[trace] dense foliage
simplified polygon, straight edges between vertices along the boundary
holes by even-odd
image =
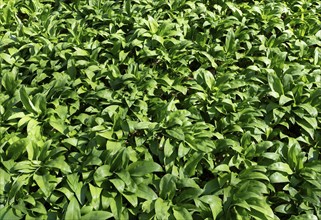
[[[321,219],[321,68],[321,2],[316,0],[287,1],[163,0],[80,0],[76,1],[34,0],[0,0],[0,219],[187,219],[262,219]]]

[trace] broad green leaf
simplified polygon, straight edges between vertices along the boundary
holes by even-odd
[[[128,170],[132,177],[133,176],[143,176],[150,173],[157,172],[161,172],[163,171],[162,167],[158,164],[152,161],[138,161],[132,163],[128,166]]]
[[[81,219],[86,220],[93,220],[104,219],[108,219],[113,217],[113,214],[107,211],[92,211],[87,214],[82,216],[81,215]]]
[[[79,175],[77,173],[67,174],[67,183],[70,188],[74,193],[79,202],[82,204],[84,199],[84,195],[83,195],[82,191],[84,187],[84,184],[80,181],[79,180]]]
[[[42,94],[38,94],[33,98],[33,102],[34,104],[36,109],[43,114],[45,114],[47,110],[47,102],[46,97]]]
[[[218,196],[209,195],[205,195],[200,198],[200,200],[206,203],[210,206],[212,213],[213,220],[214,219],[216,219],[220,212],[223,210],[222,201]]]
[[[225,48],[224,46],[226,52],[228,53],[232,53],[233,52],[233,48],[235,47],[234,43],[235,45],[235,35],[233,30],[231,29],[229,29],[226,35],[225,46]]]
[[[271,174],[269,178],[271,183],[282,183],[289,182],[288,176],[285,174],[283,174],[279,172],[274,172],[276,173]]]
[[[213,74],[209,71],[205,71],[203,72],[204,76],[204,79],[206,84],[211,91],[213,87],[215,83],[215,82]]]
[[[139,184],[141,185],[138,185],[137,191],[136,193],[137,197],[142,198],[148,200],[153,200],[157,199],[157,194],[148,186],[144,184]]]
[[[55,188],[55,186],[60,182],[55,177],[48,174],[44,175],[33,174],[33,178],[39,187],[42,192],[44,193],[46,197],[49,197],[51,193]]]
[[[11,65],[14,64],[15,60],[13,57],[8,54],[4,53],[0,53],[0,57],[1,59],[0,60],[4,60],[6,62]]]
[[[153,130],[157,124],[158,123],[150,122],[138,122],[138,123],[134,125],[134,128],[138,130],[144,129]]]
[[[110,166],[108,165],[102,165],[104,166],[100,166],[95,172],[94,175],[94,179],[96,183],[96,184],[100,185],[103,181],[107,179],[107,177],[111,176],[113,174],[110,171]]]
[[[89,54],[86,50],[79,48],[75,48],[75,50],[73,54],[75,56],[82,56],[86,57],[90,55]]]
[[[284,93],[284,92],[282,83],[278,76],[272,71],[268,71],[267,73],[268,83],[272,91],[277,93],[278,95],[278,97],[285,94]]]
[[[12,169],[12,170],[22,173],[33,173],[40,167],[40,163],[36,164],[35,165],[34,161],[29,161],[30,160],[26,161],[22,161],[15,163],[15,164]],[[37,160],[36,162],[38,162]]]
[[[152,17],[149,15],[148,16],[148,25],[150,30],[152,34],[155,34],[157,32],[158,28],[158,24],[156,20]]]
[[[116,188],[118,192],[123,193],[125,188],[125,184],[124,181],[123,181],[120,179],[112,179],[110,180],[109,180],[115,187]]]
[[[319,54],[319,48],[315,48],[314,53],[314,63],[313,61],[314,65],[317,65],[319,61],[319,56],[320,52]]]
[[[288,164],[281,162],[277,162],[272,164],[267,168],[270,170],[282,172],[284,172],[288,174],[292,174],[293,172]]]
[[[291,220],[303,220],[307,219],[312,220],[318,220],[318,217],[316,215],[312,214],[301,214],[303,215],[293,216],[292,214],[291,218],[288,219]]]
[[[5,72],[1,80],[2,84],[11,97],[14,93],[17,87],[18,83],[16,78],[17,78],[16,72],[14,71],[10,72]]]
[[[176,177],[170,174],[165,174],[160,181],[159,187],[160,191],[160,197],[164,199],[169,198],[167,199],[172,199],[174,197],[176,189]]]
[[[71,169],[69,165],[64,161],[64,158],[60,157],[61,158],[54,159],[49,161],[44,165],[48,167],[55,168],[59,169],[62,173],[66,174],[71,173]]]
[[[65,132],[67,128],[67,127],[63,121],[64,120],[58,119],[56,119],[56,118],[52,116],[53,117],[50,117],[49,123],[51,126],[62,134],[65,134]]]
[[[31,144],[30,143],[29,139],[25,138],[17,141],[10,145],[6,152],[6,156],[10,159],[14,160],[18,159],[21,155],[22,154],[26,151],[27,145]]]
[[[15,200],[16,195],[17,196],[19,191],[20,191],[22,186],[26,184],[30,176],[28,174],[24,174],[22,175],[21,175],[17,178],[14,180],[13,185],[12,185],[8,194],[8,200],[11,205]]]
[[[65,217],[63,217],[67,220],[81,219],[81,215],[80,206],[78,201],[76,197],[72,197],[70,200],[65,213]]]
[[[258,206],[254,205],[251,205],[251,214],[254,218],[259,219],[264,219],[268,220],[271,219],[275,219],[274,216],[275,216],[271,208],[267,206],[263,207]]]
[[[163,220],[168,219],[169,215],[169,207],[170,209],[168,202],[163,200],[162,198],[158,198],[155,203],[155,209],[156,219],[161,220]]]
[[[318,114],[318,112],[316,108],[307,103],[306,103],[299,105],[299,107],[304,109],[308,114],[310,114],[311,117],[316,117]]]
[[[132,193],[127,193],[125,192],[122,194],[126,199],[133,207],[137,207],[138,203],[138,200],[136,195]]]
[[[182,190],[180,195],[176,196],[175,199],[178,203],[182,203],[196,199],[203,193],[203,190],[198,187],[196,188],[189,188]]]
[[[90,184],[89,183],[89,188],[91,195],[91,200],[90,204],[94,209],[95,210],[99,210],[100,206],[100,197],[102,190],[102,188],[96,187]]]
[[[191,213],[188,212],[188,210],[182,207],[174,207],[173,210],[173,214],[176,219],[192,220],[193,218],[191,214]]]
[[[1,168],[0,169],[0,177],[1,175],[0,182],[0,193],[2,193],[6,190],[5,189],[6,184],[10,182],[10,174],[6,172],[6,171]]]
[[[282,95],[281,94],[279,101],[279,105],[283,105],[287,103],[292,101],[293,99],[286,97],[288,96]]]
[[[47,211],[45,207],[41,202],[37,201],[36,202],[36,206],[30,209],[34,212],[37,213],[44,215],[48,214],[47,213]]]
[[[317,128],[318,124],[317,120],[315,118],[305,117],[304,116],[303,120],[301,119],[297,119],[296,122],[299,126],[309,134],[312,139],[314,139],[315,129]]]
[[[221,164],[216,167],[215,168],[216,173],[217,171],[224,172],[230,172],[230,169],[228,165],[226,164]]]
[[[184,171],[187,176],[193,176],[195,174],[195,170],[198,164],[202,159],[204,155],[203,153],[197,153],[197,152],[193,154],[188,160],[184,167]]]
[[[0,219],[17,220],[21,219],[22,216],[17,216],[14,209],[8,206],[3,206],[5,207],[1,207],[0,212]]]
[[[110,204],[110,208],[113,214],[115,219],[117,220],[121,220],[123,206],[122,202],[122,198],[120,194],[119,193],[116,197],[111,200]]]
[[[30,112],[31,113],[38,114],[38,111],[30,99],[26,91],[25,87],[21,87],[19,91],[20,91],[20,98],[22,103],[26,110]]]
[[[165,157],[170,157],[174,150],[174,148],[171,144],[169,139],[166,139],[165,143],[164,144],[164,153]]]
[[[179,128],[175,128],[177,129],[170,130],[166,130],[167,134],[174,138],[178,139],[176,140],[180,140],[184,141],[185,140],[185,136],[183,131]]]
[[[244,172],[242,173],[241,173],[239,177],[242,179],[254,180],[257,179],[265,180],[269,181],[269,179],[265,174],[258,172]]]
[[[30,144],[28,146],[27,144],[28,157],[31,161],[33,158],[33,151],[32,153],[28,150],[32,149],[32,146],[36,144],[32,144],[32,142],[35,143],[39,141],[42,141],[42,135],[40,123],[36,120],[34,119],[30,119],[28,122],[27,126],[28,140],[30,140]]]

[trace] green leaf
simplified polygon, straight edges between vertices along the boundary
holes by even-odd
[[[312,106],[308,103],[305,103],[298,106],[298,107],[302,108],[309,114],[310,114],[311,117],[316,117],[318,114],[318,112],[316,108]]]
[[[163,171],[162,167],[158,164],[152,161],[137,161],[135,162],[134,162],[129,165],[127,170],[128,170],[132,177],[133,176],[144,176],[147,174],[154,172],[161,172]]]
[[[12,208],[8,206],[4,206],[6,207],[1,207],[0,212],[0,219],[7,220],[7,219],[10,220],[19,220],[23,217],[21,216],[17,216],[13,208]]]
[[[15,71],[11,71],[13,72],[5,72],[2,78],[2,84],[8,93],[8,94],[12,96],[14,94],[18,84],[17,80],[17,76]]]
[[[193,218],[191,214],[191,213],[188,212],[188,210],[182,207],[177,207],[179,206],[173,208],[173,214],[176,220],[177,219],[192,220],[193,220]]]
[[[47,110],[47,101],[45,95],[41,94],[37,94],[33,99],[33,103],[34,103],[36,109],[43,114],[45,114]]]
[[[131,15],[131,6],[132,8],[131,4],[131,0],[125,0],[124,2],[124,6],[125,10],[128,15]]]
[[[0,57],[1,59],[0,60],[4,60],[6,62],[11,65],[14,64],[15,60],[13,57],[8,54],[4,53],[0,53]]]
[[[213,74],[209,71],[205,71],[203,72],[204,76],[204,79],[207,86],[211,91],[215,83],[215,80]]]
[[[132,193],[127,193],[125,192],[122,194],[126,199],[133,207],[137,207],[138,203],[138,200],[136,195]]]
[[[113,217],[113,214],[107,211],[92,211],[87,214],[82,216],[81,217],[82,220],[93,220],[108,219]]]
[[[20,91],[20,98],[23,105],[28,112],[33,113],[37,115],[38,113],[38,111],[32,102],[29,98],[29,97],[24,86],[22,86],[19,91]]]
[[[30,143],[29,139],[25,138],[17,141],[10,145],[6,152],[7,154],[6,156],[11,159],[14,160],[18,159],[25,151],[27,147]]]
[[[164,199],[169,198],[167,199],[172,199],[174,197],[176,189],[176,177],[170,174],[167,174],[162,177],[162,178],[159,185],[160,193],[160,197]]]
[[[262,207],[254,205],[251,205],[251,215],[257,219],[262,219],[266,220],[275,219],[274,216],[273,212],[270,207],[266,206],[267,207]]]
[[[212,213],[213,220],[214,219],[218,218],[217,217],[223,209],[222,202],[222,201],[218,196],[210,195],[205,195],[200,198],[200,200],[206,203],[210,206]]]
[[[242,172],[239,177],[242,179],[254,180],[257,179],[265,180],[269,181],[269,179],[265,174],[258,172]]]
[[[153,200],[157,199],[157,194],[148,186],[144,184],[139,184],[141,185],[138,185],[137,191],[136,193],[137,197],[142,198],[148,200]]]
[[[289,98],[284,95],[281,95],[279,101],[279,105],[283,105],[293,100],[294,99]]]
[[[125,184],[124,181],[123,181],[120,179],[112,179],[110,180],[109,180],[115,187],[116,188],[118,192],[123,193],[125,188]]]
[[[270,170],[282,172],[289,174],[292,174],[293,172],[288,164],[281,162],[277,162],[272,164],[267,168]]]
[[[187,201],[190,201],[198,198],[203,192],[203,190],[198,187],[196,188],[189,188],[182,190],[181,191],[180,195],[176,196],[175,199],[177,202],[178,203],[187,203]]]
[[[161,220],[167,220],[169,216],[169,204],[167,202],[160,198],[158,198],[155,203],[155,209],[156,219]]]
[[[120,194],[119,193],[116,197],[111,200],[110,205],[111,210],[116,220],[118,219],[121,220],[123,206],[122,202],[122,198]]]
[[[235,47],[234,43],[235,45],[235,35],[233,29],[229,29],[226,35],[225,45],[224,47],[226,52],[231,53],[233,52],[233,48]]]
[[[296,122],[299,126],[309,134],[312,139],[314,139],[315,129],[317,128],[318,124],[317,120],[314,118],[304,117],[302,121],[302,119],[297,119]]]
[[[284,183],[289,182],[288,176],[285,174],[278,172],[274,172],[276,173],[271,174],[269,178],[271,183]]]
[[[185,136],[183,131],[181,129],[177,128],[173,130],[166,130],[167,134],[174,138],[178,139],[176,140],[180,140],[184,141],[185,140]]]
[[[108,165],[102,165],[104,166],[100,166],[95,172],[94,175],[94,179],[96,183],[96,184],[101,185],[102,182],[107,179],[107,177],[111,176],[113,174],[110,171],[110,166]]]
[[[12,169],[12,170],[22,173],[33,173],[40,167],[40,163],[37,165],[35,165],[34,161],[22,161],[15,163],[15,164]]]
[[[65,217],[64,219],[68,220],[72,220],[81,219],[81,215],[80,206],[78,201],[76,197],[73,196],[70,200],[65,213]]]
[[[48,161],[45,165],[45,166],[53,168],[57,168],[57,169],[61,170],[62,173],[66,174],[71,173],[71,169],[69,165],[65,162],[63,157],[59,157],[59,158]]]
[[[219,171],[222,172],[230,172],[230,169],[228,165],[226,164],[221,164],[217,166],[217,168],[216,166],[214,170],[217,172]]]
[[[52,116],[53,117],[50,117],[49,123],[51,126],[62,134],[65,134],[65,132],[67,128],[67,127],[63,121],[64,120],[58,119],[56,118]]]
[[[6,172],[6,171],[1,168],[0,169],[0,177],[1,175],[0,182],[0,193],[3,193],[5,190],[6,184],[10,182],[10,174]]]
[[[89,188],[91,195],[91,200],[90,205],[95,209],[93,210],[98,210],[100,206],[100,197],[102,190],[102,188],[96,187],[91,184],[89,184]],[[80,184],[79,187],[80,188],[81,188]]]
[[[69,214],[74,219],[208,219],[310,219],[320,218],[321,165],[320,161],[321,129],[321,88],[320,51],[321,39],[319,1],[256,1],[128,0],[120,1],[82,0],[0,1],[0,219],[67,219]]]
[[[164,144],[164,153],[165,157],[170,157],[174,150],[174,148],[171,144],[169,139],[166,139],[165,143]]]
[[[48,214],[47,213],[47,211],[44,205],[38,201],[36,201],[36,206],[30,209],[33,210],[31,211],[44,215]]]
[[[156,127],[157,123],[151,122],[139,122],[134,125],[134,129],[141,130],[141,129],[145,129],[152,130]]]
[[[313,61],[314,65],[317,65],[319,61],[319,57],[320,53],[319,52],[319,48],[315,48],[314,53],[314,63]]]
[[[277,93],[278,95],[278,97],[282,95],[284,95],[284,93],[283,86],[281,81],[274,71],[268,71],[268,76],[267,74],[268,82],[268,83],[272,91]]]
[[[184,171],[186,175],[191,176],[193,176],[195,174],[195,170],[198,164],[201,160],[202,159],[204,154],[202,153],[195,152],[188,160],[184,167]]]
[[[89,55],[89,54],[86,50],[79,48],[75,48],[75,50],[73,54],[75,56],[81,56],[88,57]]]
[[[49,175],[50,174],[42,175],[35,174],[34,173],[33,178],[39,187],[42,192],[43,192],[46,197],[49,197],[51,193],[55,188],[58,183],[60,182],[58,179],[53,176]]]
[[[158,28],[158,24],[156,20],[152,17],[149,15],[148,16],[148,25],[150,30],[152,34],[155,34],[157,32]]]
[[[11,187],[9,192],[8,195],[8,200],[11,205],[14,201],[16,196],[17,196],[19,191],[20,191],[22,186],[26,184],[30,176],[28,174],[25,174],[21,175],[16,179]]]

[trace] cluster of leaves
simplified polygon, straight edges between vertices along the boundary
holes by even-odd
[[[321,2],[314,0],[289,1],[145,0],[78,0],[74,1],[36,0],[0,0],[0,219],[137,219],[293,219],[321,219],[321,114],[321,12]]]

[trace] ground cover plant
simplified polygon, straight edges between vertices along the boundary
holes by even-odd
[[[314,0],[289,1],[161,0],[64,0],[0,0],[0,219],[227,219],[262,219],[321,220],[321,158],[320,154],[321,90],[321,2]]]

